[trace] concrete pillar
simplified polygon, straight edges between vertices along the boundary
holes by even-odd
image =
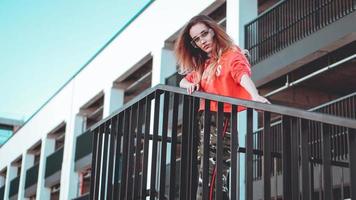
[[[71,122],[67,124],[67,128],[66,133],[64,146],[63,163],[62,163],[60,188],[60,200],[66,200],[71,199],[77,196],[79,179],[78,174],[74,171],[75,163],[74,163],[76,144],[76,140],[77,136],[83,132],[83,127],[82,125],[84,121],[84,117],[80,116],[81,115],[76,115],[70,120],[67,121]]]
[[[36,200],[49,199],[50,199],[50,189],[45,187],[45,177],[46,161],[47,157],[54,152],[55,148],[55,141],[54,139],[50,139],[45,136],[42,140],[41,149],[40,160],[39,165],[38,178],[36,196]]]
[[[153,57],[152,76],[152,86],[154,86],[158,84],[164,84],[167,77],[173,74],[177,71],[176,65],[176,61],[173,50],[166,49],[161,46],[158,46],[152,53]]]
[[[258,4],[257,0],[226,0],[227,4],[226,16],[227,20],[227,32],[232,38],[235,42],[236,44],[242,48],[244,48],[244,25],[246,24],[257,17],[258,13]]]
[[[20,178],[21,176],[19,183],[19,187],[18,198],[19,200],[26,199],[28,199],[24,197],[25,193],[25,189],[26,173],[29,168],[33,166],[34,160],[34,155],[30,154],[29,154],[26,152],[24,152],[22,158],[23,158],[22,161],[21,173]]]
[[[103,118],[107,117],[108,116],[114,111],[120,108],[124,103],[124,90],[120,89],[114,88],[110,86],[104,89],[104,101]]]
[[[5,177],[1,176],[0,177],[0,187],[4,186],[5,184]]]
[[[10,183],[16,176],[17,178],[17,172],[18,168],[10,164],[7,166],[7,170],[6,181],[5,186],[4,199],[9,199]]]

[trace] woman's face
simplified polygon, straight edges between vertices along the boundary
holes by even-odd
[[[209,54],[212,52],[213,46],[213,38],[214,34],[213,30],[206,26],[206,25],[202,23],[198,23],[194,25],[193,25],[190,30],[189,33],[192,39],[191,43],[195,48],[199,48],[208,54]]]

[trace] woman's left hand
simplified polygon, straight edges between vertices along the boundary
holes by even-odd
[[[255,101],[263,103],[271,104],[269,100],[262,96],[258,95],[254,97],[252,97],[253,102],[254,101]]]

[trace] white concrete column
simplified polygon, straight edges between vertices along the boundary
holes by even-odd
[[[152,76],[152,86],[154,86],[158,84],[164,84],[167,77],[171,75],[177,71],[176,66],[176,61],[173,50],[166,49],[161,46],[158,46],[152,53],[153,57]]]
[[[29,154],[26,152],[24,152],[22,158],[21,173],[20,177],[19,186],[18,198],[19,200],[26,199],[28,199],[24,197],[25,193],[25,188],[26,174],[28,169],[33,166],[34,160],[34,155],[30,154]]]
[[[104,101],[103,118],[107,117],[108,116],[114,111],[120,108],[124,103],[124,90],[118,89],[111,86],[110,86],[104,89]]]
[[[60,200],[66,200],[71,199],[77,196],[79,179],[78,175],[74,169],[75,165],[74,161],[76,149],[76,140],[77,136],[83,132],[83,127],[82,125],[84,121],[84,117],[79,115],[75,115],[69,122],[67,126],[66,134],[65,138],[64,149],[63,160],[61,172],[60,193]]]
[[[16,176],[17,178],[17,169],[18,171],[17,167],[15,167],[10,164],[7,167],[6,183],[5,186],[4,199],[9,199],[10,183]]]
[[[232,38],[236,44],[242,48],[244,48],[244,28],[245,24],[246,24],[257,17],[258,13],[258,4],[257,0],[226,0],[227,4],[226,8],[227,8],[226,12],[227,22],[227,32]]]
[[[45,136],[42,140],[41,149],[40,160],[39,165],[38,178],[36,196],[36,200],[50,199],[50,189],[45,187],[45,174],[46,164],[46,160],[49,155],[54,152],[55,148],[55,141],[54,139],[50,139]]]
[[[4,184],[5,186],[5,177],[1,176],[0,177],[0,186],[1,188]]]

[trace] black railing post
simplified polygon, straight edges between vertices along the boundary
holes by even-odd
[[[110,139],[110,143],[108,167],[108,178],[107,195],[107,199],[110,200],[113,198],[113,176],[111,175],[113,172],[113,168],[115,152],[115,144],[117,133],[117,115],[110,120],[111,122]]]
[[[108,147],[110,127],[110,120],[104,123],[103,132],[102,136],[104,140],[103,150],[102,163],[101,180],[100,199],[106,199],[107,183],[106,179],[107,177],[107,157]]]
[[[165,199],[165,186],[166,172],[166,168],[167,142],[168,122],[169,103],[170,99],[170,93],[166,91],[165,93],[164,91],[163,113],[162,133],[162,150],[161,157],[160,176],[160,183],[159,181],[160,186],[159,195],[159,199]]]
[[[325,200],[329,200],[333,199],[332,190],[332,186],[331,157],[331,145],[330,136],[331,138],[330,126],[326,124],[321,124],[322,144],[322,160],[323,176],[324,182],[323,180],[324,198]]]
[[[177,140],[177,136],[178,116],[179,96],[177,93],[174,93],[173,101],[172,122],[172,132],[171,136],[172,140],[171,145],[171,158],[170,162],[171,166],[170,171],[170,184],[169,199],[176,199],[176,160]]]
[[[291,156],[290,154],[291,160],[291,193],[292,197],[291,200],[298,200],[300,195],[299,194],[299,149],[298,142],[299,128],[298,119],[296,118],[291,118]]]
[[[223,150],[224,146],[223,141],[223,134],[224,120],[224,112],[223,107],[224,109],[224,103],[220,102],[218,102],[217,124],[217,138],[216,167],[216,176],[215,181],[216,195],[215,199],[218,200],[223,199],[223,194],[222,189],[223,183],[222,185],[223,167]],[[225,123],[229,123],[226,120]]]
[[[189,99],[190,97],[184,94],[183,99],[183,116],[182,131],[181,152],[181,158],[180,179],[180,200],[184,200],[188,199],[187,196],[187,179],[188,181],[187,173],[189,169],[188,162],[189,162],[188,155],[188,151],[189,131],[189,125],[190,121],[189,117],[190,103]]]
[[[310,181],[309,168],[310,170],[309,163],[310,157],[308,140],[309,132],[309,122],[306,120],[302,119],[298,119],[299,121],[299,127],[301,142],[301,165],[302,181],[301,179],[302,185],[302,198],[303,200],[312,199],[311,197],[310,186]]]
[[[143,170],[143,166],[141,166],[141,158],[142,140],[143,136],[142,132],[142,128],[144,121],[144,101],[140,100],[138,104],[137,124],[136,143],[136,149],[135,154],[136,156],[134,168],[134,179],[133,198],[134,200],[142,198],[140,194],[140,190],[139,186],[140,182],[140,174],[139,176],[140,170]]]
[[[145,110],[144,114],[145,116],[144,137],[144,141],[143,160],[142,178],[141,187],[141,195],[140,195],[142,200],[146,199],[146,196],[150,194],[146,192],[148,192],[147,189],[147,178],[148,170],[146,166],[148,166],[148,161],[149,141],[150,130],[151,114],[151,99],[148,97],[146,97],[145,100]]]
[[[282,152],[283,180],[283,198],[286,199],[291,199],[291,156],[290,158],[291,152],[291,136],[290,117],[286,116],[282,116]]]
[[[120,199],[127,199],[126,197],[127,179],[129,178],[127,173],[128,165],[128,152],[129,144],[128,146],[129,140],[129,131],[130,119],[132,108],[133,107],[131,107],[124,111],[123,133],[123,143],[122,164],[121,179],[120,192],[120,196],[119,194]]]
[[[202,145],[203,145],[203,157],[199,159],[203,159],[203,162],[201,162],[203,165],[203,195],[203,199],[208,199],[209,197],[209,150],[210,136],[211,130],[209,124],[210,126],[211,121],[210,104],[210,100],[206,100],[205,98],[204,126],[204,137],[203,141],[204,141]]]
[[[246,200],[250,200],[253,199],[253,111],[251,108],[247,108],[247,124],[246,143],[246,161],[245,159],[246,164],[245,169],[246,185],[245,190]]]
[[[122,169],[121,160],[121,142],[123,134],[123,126],[124,112],[120,112],[122,113],[119,113],[117,119],[117,123],[116,121],[117,126],[114,126],[116,134],[116,138],[115,155],[114,174],[113,172],[114,178],[113,176],[114,181],[113,188],[113,199],[118,199],[119,197],[119,180],[121,181],[120,173],[120,169]]]
[[[133,198],[133,186],[134,182],[133,179],[134,171],[133,173],[134,165],[134,159],[135,147],[134,142],[136,134],[136,130],[138,110],[138,104],[140,103],[135,103],[132,107],[132,109],[130,119],[129,131],[128,156],[128,166],[129,166],[127,170],[127,184],[125,194],[126,192],[126,198],[129,199]]]
[[[264,200],[272,199],[271,198],[271,159],[272,161],[271,152],[271,139],[270,120],[271,116],[270,112],[264,112],[263,116],[264,118],[263,142],[263,180]],[[277,179],[277,175],[275,173],[275,175]]]
[[[150,192],[150,200],[154,200],[156,197],[157,193],[156,189],[157,163],[157,152],[158,134],[159,126],[160,106],[160,96],[161,91],[157,90],[155,93],[154,115],[153,128],[152,150],[152,156],[151,169]]]
[[[93,143],[92,150],[92,157],[91,170],[91,174],[90,191],[90,195],[89,199],[92,200],[93,200],[97,199],[96,193],[97,193],[96,188],[96,183],[100,182],[99,181],[97,178],[97,174],[96,169],[97,171],[96,164],[98,162],[97,155],[98,154],[97,152],[99,148],[98,147],[98,128],[94,129],[96,130],[92,130],[90,134],[93,134],[92,145]]]
[[[234,105],[232,105],[231,120],[230,119],[231,136],[231,199],[239,199],[239,195],[236,190],[240,191],[237,187],[237,182],[239,181],[238,172],[237,174],[238,167],[237,169],[238,156],[237,154],[239,142],[238,144],[238,136],[237,123],[238,117],[237,112],[238,106]]]
[[[356,197],[356,129],[348,129],[349,135],[349,145],[348,143],[349,148],[349,152],[350,170],[350,183],[351,199],[355,199]]]

